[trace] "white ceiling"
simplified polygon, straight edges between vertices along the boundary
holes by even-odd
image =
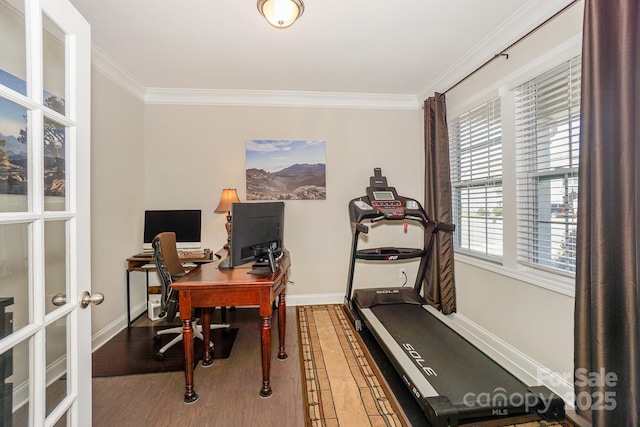
[[[411,95],[442,91],[566,5],[568,0],[304,0],[306,11],[292,27],[282,30],[271,27],[257,11],[255,0],[70,0],[91,24],[94,50],[122,68],[142,88],[256,91],[279,91]]]

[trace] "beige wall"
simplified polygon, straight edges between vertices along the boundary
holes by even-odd
[[[91,162],[92,258],[92,291],[103,293],[106,298],[101,305],[92,307],[92,330],[94,334],[122,318],[126,314],[125,259],[141,249],[142,223],[141,216],[144,211],[144,104],[126,92],[94,68],[92,72],[92,158]],[[140,302],[144,299],[144,286],[133,286],[134,299]]]
[[[148,105],[146,109],[146,206],[150,209],[177,208],[194,208],[203,210],[203,246],[217,250],[226,242],[225,215],[213,213],[223,188],[237,188],[241,200],[245,201],[245,141],[251,139],[309,139],[326,141],[327,200],[285,201],[285,243],[292,256],[291,280],[295,283],[288,290],[290,296],[299,295],[344,293],[350,253],[351,235],[347,206],[350,200],[364,194],[374,167],[380,167],[400,193],[422,200],[423,150],[422,113],[417,110],[399,110],[194,106]],[[388,246],[420,246],[419,229],[405,235],[400,228],[393,227],[395,232],[387,242]],[[391,267],[377,279],[382,283],[399,284],[397,267]],[[357,277],[365,285],[371,280],[372,270],[366,269]],[[381,230],[379,235],[388,234]]]

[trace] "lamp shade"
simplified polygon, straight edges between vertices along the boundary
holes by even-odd
[[[223,189],[219,204],[214,211],[220,213],[227,212],[231,212],[232,204],[235,203],[240,202],[237,193],[236,189]]]
[[[282,29],[289,27],[304,13],[304,5],[302,0],[258,0],[257,6],[259,11],[272,26]]]

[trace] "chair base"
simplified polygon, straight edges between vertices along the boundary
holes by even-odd
[[[155,358],[158,362],[164,360],[164,353],[170,348],[183,340],[182,326],[179,327],[169,328],[158,331],[154,337],[154,341],[157,342],[160,340],[160,335],[173,334],[178,334],[170,342],[165,345],[156,353]],[[202,325],[199,324],[197,319],[192,322],[194,337],[203,340]],[[230,324],[210,324],[210,330],[221,329],[230,329]],[[210,342],[210,349],[212,352],[214,346],[213,342]]]

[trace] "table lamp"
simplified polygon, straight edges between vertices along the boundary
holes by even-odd
[[[223,189],[220,201],[214,212],[219,213],[227,213],[227,221],[225,225],[228,237],[227,242],[224,246],[224,249],[229,249],[229,245],[231,240],[230,232],[231,234],[231,214],[232,204],[240,201],[238,197],[236,189]]]

